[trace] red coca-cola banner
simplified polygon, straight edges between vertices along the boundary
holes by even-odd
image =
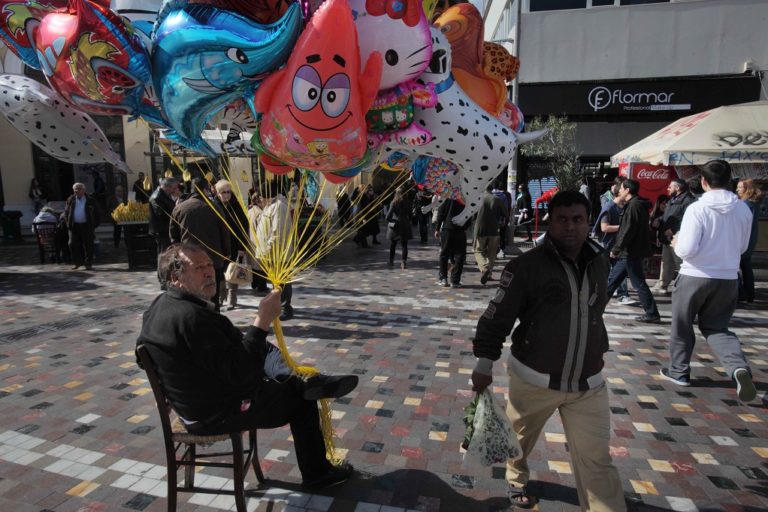
[[[655,202],[659,195],[667,194],[667,187],[670,181],[677,178],[677,172],[673,166],[660,166],[643,163],[634,163],[630,164],[621,164],[619,168],[619,174],[637,180],[640,184],[640,196],[653,202]]]

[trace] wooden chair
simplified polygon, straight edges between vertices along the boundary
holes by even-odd
[[[173,411],[166,398],[153,363],[146,347],[140,344],[137,348],[137,355],[147,374],[159,410],[164,439],[167,463],[168,497],[168,512],[174,512],[176,508],[178,491],[184,492],[234,495],[237,512],[246,512],[246,503],[244,491],[244,479],[251,462],[260,484],[265,481],[259,462],[256,429],[249,431],[248,450],[243,449],[243,432],[232,432],[219,435],[196,435],[188,433],[182,421]],[[233,468],[234,490],[227,490],[196,487],[194,483],[195,468],[200,466]],[[232,451],[198,454],[196,446],[231,440]],[[178,485],[177,474],[180,467],[184,467],[184,484]],[[218,462],[209,459],[222,459],[230,456],[233,462]],[[182,447],[184,453],[178,454]]]

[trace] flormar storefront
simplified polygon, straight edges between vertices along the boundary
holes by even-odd
[[[563,116],[576,123],[576,141],[580,157],[580,164],[594,198],[600,195],[618,174],[618,168],[611,167],[610,160],[611,156],[680,118],[720,106],[755,101],[760,98],[760,81],[756,76],[732,75],[715,77],[686,77],[657,79],[543,83],[522,83],[520,87],[519,105],[528,121],[538,116],[543,117],[550,115]],[[518,170],[518,182],[528,182],[532,191],[545,188],[550,181],[546,179],[546,162],[521,158]]]

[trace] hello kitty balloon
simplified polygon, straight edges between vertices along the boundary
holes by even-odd
[[[365,61],[372,53],[378,53],[383,57],[382,78],[377,97],[373,105],[366,115],[367,129],[369,133],[369,145],[374,147],[386,140],[413,145],[425,144],[433,138],[425,128],[413,124],[414,107],[435,107],[437,99],[433,84],[422,85],[415,81],[428,66],[432,55],[431,29],[425,16],[421,0],[349,0],[358,34],[361,60]]]

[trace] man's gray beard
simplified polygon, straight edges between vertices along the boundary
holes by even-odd
[[[190,295],[194,297],[212,304],[212,297],[206,297],[202,295],[196,293],[192,293],[191,291],[180,288],[168,283],[166,287],[171,288],[183,293]],[[213,285],[215,288],[215,281]]]

